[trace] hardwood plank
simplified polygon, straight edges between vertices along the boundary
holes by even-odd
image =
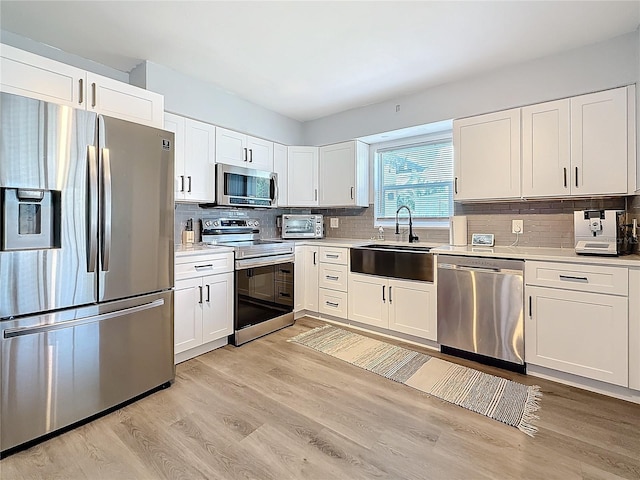
[[[0,461],[0,476],[4,479],[198,479],[406,479],[558,479],[607,480],[640,479],[640,406],[538,378],[503,371],[390,339],[380,339],[529,385],[539,384],[543,393],[538,435],[533,439],[510,427],[287,340],[324,322],[305,317],[292,326],[237,348],[229,345],[178,365],[174,385],[97,420]]]

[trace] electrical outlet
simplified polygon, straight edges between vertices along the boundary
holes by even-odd
[[[339,226],[339,218],[336,218],[334,217],[330,219],[330,227],[333,228],[338,228]]]
[[[512,220],[512,233],[517,234],[522,234],[523,232],[523,220]]]

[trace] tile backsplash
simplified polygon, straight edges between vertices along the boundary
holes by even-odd
[[[495,244],[503,246],[510,245],[515,241],[516,235],[511,233],[511,220],[520,219],[524,221],[524,230],[518,240],[518,245],[525,246],[573,248],[574,242],[573,212],[577,210],[594,209],[604,209],[627,210],[629,223],[633,217],[640,220],[640,195],[626,197],[489,203],[455,203],[455,215],[466,215],[468,220],[468,242],[470,243],[472,233],[493,233],[495,237]],[[325,218],[325,238],[348,238],[369,239],[378,235],[378,229],[374,225],[374,209],[372,204],[367,208],[297,209],[290,208],[276,209],[254,209],[200,208],[197,204],[177,203],[175,209],[175,243],[181,243],[181,233],[184,229],[189,218],[194,218],[195,242],[201,241],[199,219],[210,217],[239,216],[258,219],[262,224],[261,232],[263,238],[279,238],[281,233],[276,223],[276,218],[284,213],[306,213],[323,214]],[[448,244],[449,240],[449,229],[426,229],[416,228],[415,232],[423,242]],[[396,239],[393,227],[385,229],[385,239],[390,240]],[[339,228],[330,228],[330,218],[339,218]],[[407,238],[405,225],[404,230],[403,242]]]

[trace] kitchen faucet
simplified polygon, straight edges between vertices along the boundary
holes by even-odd
[[[413,243],[418,241],[420,237],[413,235],[412,224],[412,218],[411,211],[408,206],[402,205],[397,209],[396,213],[395,234],[399,236],[399,220],[398,215],[401,209],[406,208],[409,214],[409,243]]]

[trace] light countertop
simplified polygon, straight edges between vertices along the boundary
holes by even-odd
[[[634,267],[640,268],[640,254],[615,257],[586,255],[577,255],[573,249],[565,248],[532,247],[518,246],[513,247],[507,246],[484,247],[468,246],[457,247],[427,242],[418,242],[415,246],[432,247],[431,252],[438,255],[457,255],[500,258],[507,258],[534,261],[544,261]],[[304,245],[349,248],[372,244],[401,245],[408,245],[408,242],[401,242],[385,240],[328,238],[317,239],[288,240],[297,246]],[[189,246],[175,245],[175,255],[180,256],[201,254],[207,252],[216,253],[233,252],[231,247],[195,243]]]
[[[610,256],[579,255],[575,253],[574,249],[564,248],[526,247],[512,247],[504,246],[488,247],[468,246],[456,247],[448,245],[442,245],[432,250],[433,254],[444,255],[457,255],[516,259],[534,261],[534,260],[601,265],[640,267],[640,255],[629,255],[616,257]]]
[[[234,251],[232,247],[221,246],[217,245],[211,245],[200,243],[195,243],[190,245],[178,244],[175,245],[175,256],[180,256],[199,255],[205,253],[225,253]]]

